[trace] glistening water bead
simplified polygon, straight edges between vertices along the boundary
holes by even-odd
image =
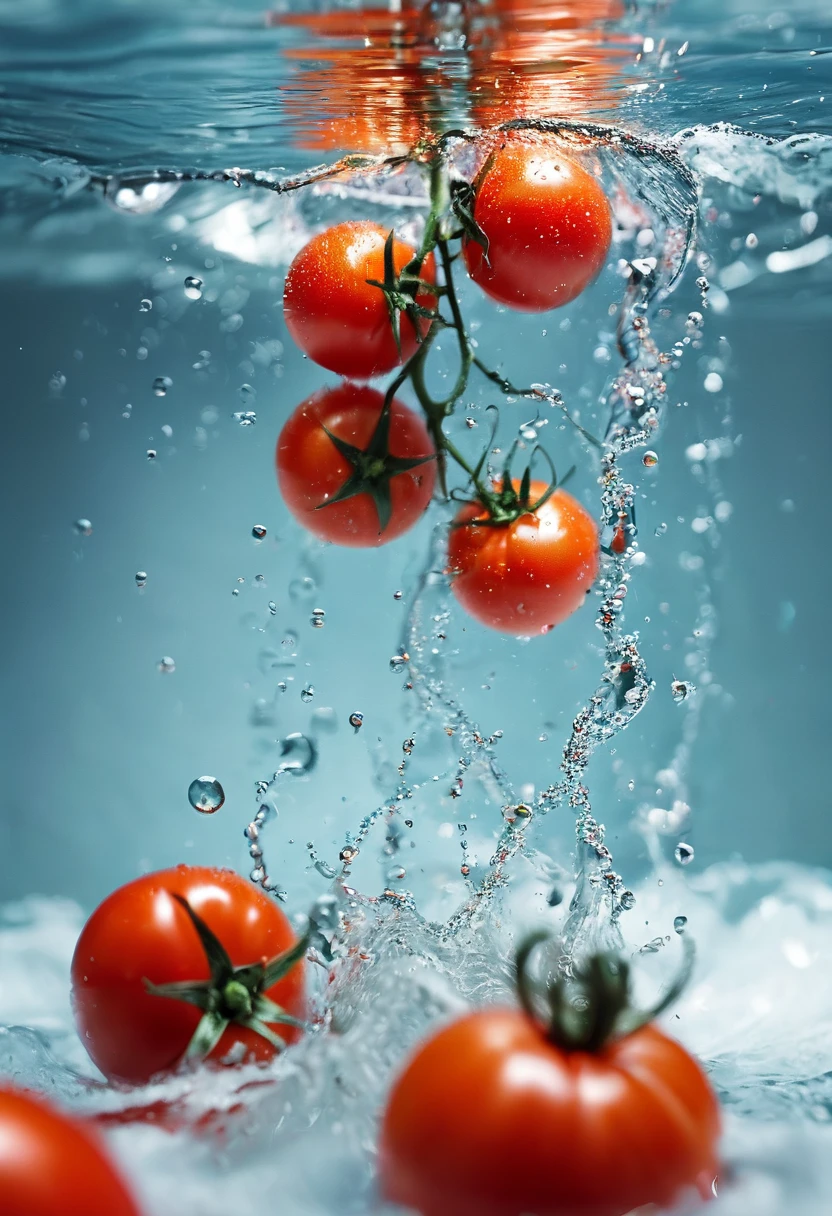
[[[203,281],[195,276],[187,276],[184,281],[184,293],[186,297],[192,300],[198,300],[202,298]]]
[[[191,805],[194,809],[203,814],[212,814],[221,808],[225,801],[225,794],[221,783],[215,778],[211,776],[203,776],[192,780],[188,790],[188,798]]]
[[[255,524],[252,529],[252,535],[254,539],[261,540],[267,536],[267,531],[266,527],[260,524]]]
[[[643,465],[647,468],[652,468],[656,467],[659,461],[657,453],[651,450],[649,450],[643,454],[642,461]]]

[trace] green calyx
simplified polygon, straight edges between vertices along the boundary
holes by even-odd
[[[544,981],[538,980],[530,974],[531,958],[540,945],[552,940],[547,933],[530,935],[519,948],[515,963],[517,989],[521,1005],[554,1045],[564,1051],[598,1052],[612,1042],[632,1034],[652,1022],[678,999],[690,979],[695,957],[695,947],[691,938],[683,936],[684,959],[679,973],[661,998],[647,1010],[636,1009],[631,1000],[630,968],[626,961],[611,953],[600,953],[589,956],[569,977],[559,974]]]
[[[530,462],[524,470],[519,487],[515,486],[511,473],[511,465],[518,446],[516,440],[508,452],[499,484],[490,486],[483,482],[482,475],[488,451],[483,452],[478,463],[471,471],[471,478],[477,493],[477,499],[486,510],[485,516],[464,521],[460,526],[492,527],[504,527],[525,515],[533,514],[545,505],[558,488],[564,485],[574,472],[574,465],[562,479],[558,479],[554,465],[545,449],[538,445],[532,450]],[[539,452],[544,457],[549,469],[549,480],[545,491],[533,500],[531,495],[532,463]],[[461,501],[470,502],[470,498],[462,496]],[[492,442],[496,430],[495,420]]]
[[[352,470],[338,492],[314,509],[320,510],[364,493],[369,494],[373,501],[378,519],[379,533],[383,533],[390,520],[392,512],[390,482],[395,477],[436,459],[434,454],[410,458],[393,456],[389,449],[389,438],[392,397],[388,394],[367,447],[362,449],[344,440],[324,426],[324,431],[338,451],[351,466]]]
[[[202,981],[182,981],[157,985],[144,978],[145,990],[152,995],[186,1002],[201,1009],[202,1017],[183,1056],[184,1061],[204,1060],[219,1042],[226,1028],[232,1023],[246,1027],[263,1038],[280,1052],[287,1044],[272,1027],[282,1025],[305,1029],[305,1023],[289,1014],[264,994],[304,958],[310,938],[306,934],[286,951],[269,961],[235,967],[221,942],[183,896],[170,892],[171,896],[186,912],[201,942],[210,970],[210,979]]]

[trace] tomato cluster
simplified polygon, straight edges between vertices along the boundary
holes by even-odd
[[[569,303],[589,285],[606,262],[612,234],[610,211],[602,186],[588,170],[550,146],[514,136],[495,143],[473,185],[449,181],[439,152],[425,158],[432,171],[432,206],[418,250],[370,221],[340,223],[313,237],[294,258],[286,277],[283,312],[291,336],[310,359],[347,379],[341,386],[320,390],[296,409],[279,435],[276,458],[280,488],[288,508],[302,524],[324,540],[355,547],[378,546],[403,535],[427,509],[437,484],[446,493],[446,467],[449,457],[465,471],[469,500],[451,524],[447,570],[455,596],[473,617],[496,630],[521,635],[545,633],[580,606],[598,571],[598,531],[582,506],[553,480],[529,492],[505,468],[501,482],[481,477],[483,460],[474,470],[445,434],[443,423],[462,396],[474,365],[506,391],[511,387],[481,364],[465,331],[453,280],[452,242],[457,240],[468,275],[492,299],[518,310],[543,311]],[[424,368],[433,339],[443,329],[455,329],[460,348],[460,376],[449,398],[436,402],[426,387]],[[424,412],[424,421],[394,394],[409,381]],[[385,394],[358,382],[399,368]],[[451,317],[442,314],[442,300],[449,302]],[[442,262],[443,282],[438,281],[437,258]]]

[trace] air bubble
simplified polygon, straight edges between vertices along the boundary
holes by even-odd
[[[680,703],[684,701],[696,691],[695,685],[688,681],[676,680],[671,681],[671,692],[673,699],[676,703]]]
[[[313,608],[310,622],[313,627],[319,629],[324,627],[325,623],[325,610],[321,608]]]
[[[237,411],[232,414],[233,419],[238,422],[240,426],[247,427],[252,426],[256,424],[256,413],[253,411]]]
[[[175,672],[175,662],[173,658],[169,656],[164,656],[158,663],[158,670],[163,673],[168,674]]]
[[[636,903],[636,899],[635,894],[630,890],[626,889],[619,895],[619,903],[622,909],[629,910],[633,908]]]
[[[276,772],[275,776],[285,773],[296,776],[307,774],[313,769],[317,760],[317,750],[315,744],[306,736],[299,732],[293,732],[281,741],[281,762]]]
[[[399,674],[405,670],[409,657],[406,651],[405,653],[392,656],[389,662],[389,668],[392,673]]]
[[[310,683],[301,690],[301,698],[306,704],[312,701],[314,697],[314,688]]]
[[[683,933],[687,924],[688,918],[683,915],[679,915],[674,918],[673,926],[676,933],[681,934]]]
[[[674,854],[676,861],[681,865],[688,865],[694,860],[694,850],[692,846],[685,842],[679,842],[676,847]]]
[[[350,714],[348,721],[351,727],[353,727],[356,732],[363,726],[364,714],[360,712],[354,712]]]
[[[75,521],[74,526],[75,531],[80,535],[85,536],[90,536],[93,531],[93,527],[91,521],[85,518],[81,518]]]
[[[400,864],[389,868],[386,873],[386,881],[397,881],[406,877],[406,868]]]
[[[267,535],[267,531],[266,527],[260,524],[257,524],[252,527],[252,535],[255,539],[260,540],[264,539]]]
[[[146,454],[147,460],[151,462],[155,460],[157,456],[157,452],[156,449],[148,448]]]
[[[164,376],[159,376],[153,380],[152,390],[155,396],[160,397],[165,397],[168,391],[172,386],[172,381],[170,377]]]
[[[153,305],[150,299],[145,298],[140,301],[139,307],[139,311],[143,313],[151,312]]]
[[[193,300],[198,300],[202,298],[203,281],[199,278],[195,276],[187,276],[184,281],[184,293],[187,298]]]
[[[144,571],[137,571],[135,575],[135,583],[138,588],[144,588],[147,581],[147,573]]]
[[[397,601],[401,600],[403,596],[403,592],[400,590],[398,590],[393,593],[393,599]]]
[[[643,465],[648,468],[652,468],[656,467],[659,461],[658,455],[655,451],[649,450],[643,454],[642,461]]]
[[[225,793],[221,784],[217,779],[211,776],[202,776],[192,781],[188,790],[188,798],[191,805],[194,809],[203,814],[213,814],[221,808],[225,801]]]

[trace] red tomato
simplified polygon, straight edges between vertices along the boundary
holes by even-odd
[[[480,622],[500,631],[522,636],[546,633],[581,606],[598,570],[599,542],[595,523],[583,506],[565,490],[559,489],[533,514],[524,514],[510,524],[487,526],[471,524],[471,520],[488,518],[480,503],[464,504],[449,533],[448,568],[453,593],[466,611]],[[531,482],[532,503],[546,492],[545,483]]]
[[[434,446],[421,417],[397,399],[392,402],[389,417],[389,436],[380,427],[384,401],[382,394],[366,386],[344,383],[336,388],[320,390],[296,408],[284,426],[277,443],[276,462],[281,493],[290,511],[301,524],[323,539],[351,547],[378,546],[394,539],[414,525],[429,505],[436,479]],[[340,493],[351,494],[340,501],[331,501]]]
[[[381,288],[369,284],[367,280],[384,281],[384,248],[388,233],[380,225],[367,221],[352,221],[339,224],[313,237],[296,256],[287,274],[284,293],[284,311],[287,327],[297,345],[316,363],[341,375],[363,379],[388,372],[416,352],[417,334],[411,321],[400,312],[401,354],[397,347],[387,304]],[[414,255],[413,247],[396,239],[393,246],[394,271],[398,275]],[[421,278],[432,283],[435,279],[435,261],[431,253],[422,266]],[[417,303],[428,308],[435,305],[433,296],[418,294]]]
[[[156,985],[207,982],[212,974],[204,946],[185,908],[174,898],[179,895],[218,938],[235,967],[266,963],[295,945],[297,940],[285,915],[271,898],[232,870],[182,865],[139,878],[114,891],[94,912],[81,933],[72,962],[72,1002],[78,1032],[93,1061],[109,1079],[140,1084],[179,1065],[201,1020],[201,1010],[192,1003],[147,991],[146,980]],[[222,1063],[233,1049],[232,1061],[242,1058],[265,1060],[275,1055],[276,1047],[250,1027],[231,1018],[209,1056]],[[303,961],[296,963],[281,980],[266,988],[263,994],[293,1018],[302,1019],[305,1012]],[[268,1029],[288,1043],[297,1039],[300,1030],[264,1016]],[[222,1014],[238,1012],[224,1006],[224,991],[218,994]]]
[[[601,186],[585,169],[553,149],[513,139],[489,157],[475,184],[474,219],[489,240],[488,257],[480,244],[468,238],[464,243],[464,255],[469,274],[490,297],[516,309],[541,312],[567,304],[582,292],[604,266],[611,240],[612,228],[609,205]]]
[[[138,1209],[125,1185],[94,1134],[54,1108],[42,1098],[4,1085],[0,1089],[0,1211],[5,1216],[139,1216]]]
[[[650,1025],[593,1053],[562,1050],[551,1043],[538,1025],[517,1009],[478,1011],[443,1029],[416,1052],[393,1088],[381,1127],[379,1165],[381,1186],[386,1199],[427,1216],[622,1216],[647,1204],[670,1205],[689,1187],[707,1196],[717,1169],[716,1144],[720,1128],[717,1102],[699,1066],[681,1046]]]

